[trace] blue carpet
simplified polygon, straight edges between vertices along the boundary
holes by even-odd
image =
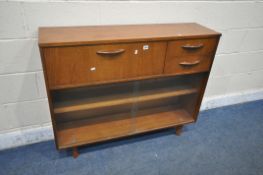
[[[70,151],[65,151],[57,152],[54,145],[53,141],[44,142],[40,143],[8,150],[0,152],[0,175],[34,175],[38,174],[51,175],[135,175],[238,175],[258,175],[263,174],[263,101],[256,101],[254,102],[219,108],[201,112],[197,123],[189,125],[185,127],[181,136],[176,136],[173,129],[168,129],[163,131],[107,143],[84,147],[80,149],[81,155],[76,159],[72,159]]]

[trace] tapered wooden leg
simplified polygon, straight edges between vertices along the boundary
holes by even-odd
[[[73,147],[72,150],[72,155],[75,159],[76,158],[80,155],[79,154],[77,147]]]
[[[182,132],[183,125],[179,125],[181,126],[176,126],[175,128],[175,132],[177,136],[180,136]]]

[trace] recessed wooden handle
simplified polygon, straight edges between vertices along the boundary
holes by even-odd
[[[200,60],[196,60],[197,61],[190,62],[185,61],[183,62],[178,63],[182,66],[194,66],[199,64],[200,62]]]
[[[115,55],[120,54],[126,51],[124,50],[126,49],[119,49],[117,50],[109,51],[105,51],[102,50],[100,51],[95,52],[100,55]]]
[[[182,47],[183,49],[194,50],[199,49],[203,47],[203,46],[202,42],[201,44],[195,45],[189,45],[191,44],[183,45]]]

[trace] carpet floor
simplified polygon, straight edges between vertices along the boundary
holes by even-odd
[[[72,159],[70,151],[56,151],[53,141],[49,141],[16,148],[2,151],[0,153],[0,175],[76,175],[263,175],[263,100],[253,102],[213,109],[201,112],[197,123],[188,125],[184,128],[181,136],[174,135],[174,129],[170,129],[148,134],[105,143],[80,148],[80,156],[76,159]]]

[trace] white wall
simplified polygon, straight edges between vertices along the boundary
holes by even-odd
[[[210,98],[233,93],[242,93],[248,91],[258,90],[263,88],[263,1],[219,1],[215,0],[211,1],[120,1],[53,1],[43,0],[35,1],[31,0],[21,1],[6,1],[0,0],[0,133],[4,133],[23,128],[44,126],[50,124],[50,120],[44,83],[37,43],[37,30],[39,26],[83,25],[157,23],[196,22],[216,30],[223,33],[215,60],[205,97]]]

